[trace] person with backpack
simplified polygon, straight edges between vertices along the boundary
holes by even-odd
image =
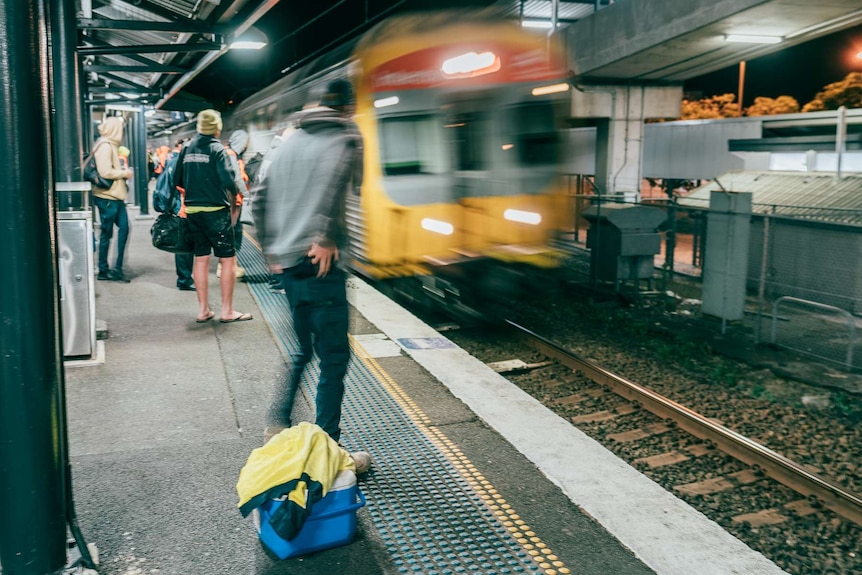
[[[99,127],[100,137],[95,144],[92,154],[98,174],[103,184],[111,184],[105,187],[94,185],[93,191],[100,221],[100,234],[98,246],[98,280],[117,281],[126,283],[130,281],[123,272],[124,257],[129,233],[129,222],[125,203],[128,193],[126,181],[133,173],[127,168],[122,167],[118,151],[123,138],[124,120],[118,116],[106,117]],[[114,225],[117,227],[117,254],[114,269],[109,267],[108,258]]]
[[[182,193],[174,193],[174,173],[176,165],[184,144],[184,140],[178,140],[171,151],[167,156],[164,169],[157,179],[153,195],[153,206],[154,210],[161,213],[165,212],[175,214],[185,218],[185,211],[183,207]],[[190,253],[174,254],[177,279],[176,286],[180,291],[196,291],[193,277],[193,269],[194,255]]]

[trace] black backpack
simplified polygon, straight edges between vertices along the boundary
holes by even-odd
[[[245,171],[248,176],[249,180],[249,184],[252,184],[254,182],[262,164],[263,158],[263,154],[257,152],[252,158],[245,163]]]
[[[109,180],[102,177],[100,175],[97,168],[95,156],[95,150],[102,144],[97,144],[86,160],[83,169],[82,175],[85,181],[90,182],[94,188],[106,189],[110,189],[113,184],[113,180]]]

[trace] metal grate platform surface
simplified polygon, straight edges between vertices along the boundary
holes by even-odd
[[[341,441],[350,448],[371,450],[374,458],[374,469],[362,485],[371,519],[399,572],[428,575],[540,573],[554,575],[571,573],[462,453],[456,445],[434,426],[405,392],[366,353],[357,353],[360,345],[352,339],[353,352],[345,381]],[[246,281],[280,344],[289,353],[295,347],[295,337],[285,296],[269,291],[267,266],[254,239],[247,235],[239,256],[240,265],[246,268]],[[301,388],[310,398],[314,397],[318,374],[317,361],[312,361],[304,374]]]

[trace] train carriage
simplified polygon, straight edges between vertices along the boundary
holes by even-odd
[[[521,271],[557,267],[561,257],[548,243],[563,224],[566,203],[558,174],[560,120],[569,87],[561,53],[553,49],[548,37],[521,29],[515,22],[493,18],[484,13],[450,12],[392,18],[379,25],[357,40],[294,72],[242,103],[226,120],[225,133],[237,128],[247,129],[252,137],[248,153],[265,152],[272,138],[291,114],[321,93],[328,82],[337,77],[350,79],[356,90],[355,118],[365,142],[364,181],[349,209],[354,270],[373,279],[419,278],[422,291],[450,298],[471,293],[475,302],[491,295],[511,294],[528,274]]]

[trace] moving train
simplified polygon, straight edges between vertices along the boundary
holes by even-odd
[[[284,127],[290,115],[318,97],[331,79],[350,79],[356,94],[355,118],[365,143],[364,182],[348,209],[354,271],[409,297],[428,296],[473,310],[485,303],[511,301],[523,288],[531,289],[561,263],[561,255],[550,243],[565,220],[566,198],[559,176],[560,122],[567,110],[569,84],[564,55],[545,35],[521,29],[515,21],[499,19],[484,12],[444,12],[397,17],[387,20],[357,39],[297,70],[250,97],[225,116],[224,138],[240,127],[251,135],[246,157],[267,150],[274,135]]]

